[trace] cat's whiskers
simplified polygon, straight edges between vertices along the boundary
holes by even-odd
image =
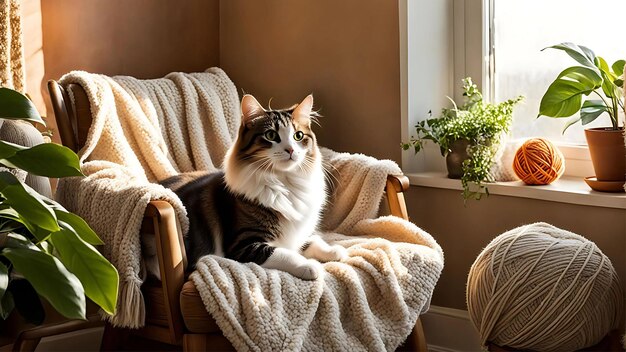
[[[263,164],[261,165],[260,170],[264,172],[273,171],[273,163],[271,159],[267,158]]]
[[[241,161],[246,161],[254,158],[255,157],[257,156],[253,154],[249,154],[251,155],[246,155],[240,158]],[[253,161],[255,162],[259,161],[257,160]]]
[[[305,157],[298,166],[299,166],[301,171],[306,174],[310,173],[314,166],[314,164],[309,155],[306,155]]]
[[[319,111],[312,111],[310,115],[310,120],[314,123],[320,127],[321,127],[321,125],[318,118],[322,116],[317,112]]]
[[[253,168],[253,169],[249,171],[248,175],[244,177],[244,178],[246,182],[251,178],[259,171],[264,172],[266,172],[268,164],[271,164],[271,159],[267,158],[262,158],[257,160],[256,160],[248,164],[249,167]]]
[[[340,181],[336,175],[337,172],[338,174],[338,169],[333,165],[329,162],[325,160],[322,160],[322,167],[326,179],[329,183],[332,189],[336,189]]]

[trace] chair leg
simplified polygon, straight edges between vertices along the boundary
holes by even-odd
[[[37,347],[40,341],[40,338],[36,338],[34,339],[25,339],[18,341],[17,340],[13,346],[13,347],[12,351],[17,352],[34,352]]]
[[[428,352],[428,350],[425,336],[422,325],[421,321],[419,317],[410,336],[416,349],[416,351],[421,352]]]
[[[221,334],[185,334],[183,337],[183,352],[202,351],[236,351],[230,342]]]
[[[398,347],[396,351],[401,352],[428,352],[426,341],[420,319],[418,318],[413,329],[403,344]]]
[[[208,341],[206,334],[185,334],[183,337],[183,352],[200,351],[207,351]]]
[[[101,351],[118,351],[124,349],[128,340],[130,333],[128,329],[114,327],[110,324],[106,322],[101,343]]]

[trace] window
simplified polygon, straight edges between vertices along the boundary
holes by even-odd
[[[617,60],[626,58],[626,47],[623,43],[624,33],[624,21],[620,19],[626,12],[626,1],[622,0],[491,0],[485,8],[489,10],[491,22],[490,34],[492,50],[490,87],[492,99],[500,101],[523,94],[526,98],[522,105],[516,107],[512,131],[513,138],[524,138],[538,136],[546,137],[561,144],[586,144],[583,132],[584,128],[611,125],[607,116],[602,116],[591,124],[583,127],[580,123],[573,125],[562,135],[562,129],[567,119],[537,118],[540,101],[548,86],[562,70],[577,63],[563,52],[552,49],[541,50],[552,45],[567,41],[588,47],[611,64]]]
[[[462,101],[460,81],[469,75],[482,89],[485,97],[497,102],[523,94],[526,100],[515,108],[512,139],[521,139],[538,136],[547,137],[558,144],[566,159],[566,175],[579,177],[590,176],[593,172],[583,131],[587,126],[576,124],[569,128],[565,134],[561,133],[567,119],[537,118],[541,98],[549,85],[562,70],[577,63],[563,52],[553,49],[541,50],[546,47],[568,41],[589,47],[611,64],[618,59],[626,58],[626,47],[623,43],[624,23],[620,16],[626,13],[626,0],[399,0],[400,25],[402,130],[403,140],[408,140],[413,133],[415,124],[428,116],[429,109],[435,113],[450,104],[446,96]],[[402,166],[405,172],[445,171],[445,163],[436,146],[429,144],[426,151],[416,156],[409,152],[403,153]],[[601,116],[593,124],[608,125],[608,117]]]

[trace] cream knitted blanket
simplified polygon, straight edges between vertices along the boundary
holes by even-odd
[[[162,79],[140,81],[131,77],[110,77],[78,71],[72,72],[60,78],[62,84],[76,83],[85,88],[90,104],[93,120],[85,145],[79,152],[83,173],[88,177],[60,179],[56,194],[58,201],[68,209],[82,216],[106,242],[102,252],[118,270],[120,277],[119,297],[116,315],[106,317],[115,326],[138,328],[144,325],[145,309],[141,289],[141,247],[139,231],[145,210],[150,200],[164,199],[174,206],[184,232],[188,226],[186,213],[180,201],[174,193],[153,182],[184,172],[215,169],[215,165],[221,165],[227,148],[232,143],[240,123],[239,101],[235,86],[221,69],[213,68],[204,73],[185,74],[172,73]]]
[[[205,305],[231,343],[240,351],[326,351],[395,350],[409,335],[419,315],[427,309],[431,295],[443,267],[443,254],[441,248],[430,235],[408,221],[392,216],[376,218],[387,175],[400,173],[398,166],[390,161],[380,161],[367,156],[335,152],[323,149],[324,160],[336,169],[336,190],[325,212],[322,237],[331,243],[342,245],[348,249],[349,258],[342,262],[324,263],[324,277],[315,281],[304,281],[284,272],[264,269],[255,264],[242,264],[225,258],[210,256],[201,258],[191,278],[198,289]]]
[[[282,272],[264,269],[254,264],[243,264],[213,256],[204,257],[192,277],[208,310],[234,345],[240,350],[355,349],[394,349],[408,336],[420,312],[424,311],[443,267],[443,253],[432,237],[409,222],[393,217],[376,218],[387,175],[401,172],[395,163],[358,155],[339,153],[324,149],[325,162],[334,170],[336,189],[323,218],[324,238],[347,247],[350,257],[346,262],[325,264],[326,274],[323,280],[303,281]],[[173,204],[185,232],[187,224],[184,208],[172,192],[152,182],[183,172],[198,170],[212,170],[221,165],[225,152],[233,141],[240,122],[239,103],[235,87],[221,69],[213,68],[204,73],[190,74],[173,73],[162,79],[141,81],[126,77],[108,77],[75,71],[63,77],[62,83],[79,83],[86,89],[94,119],[85,146],[79,153],[87,177],[61,180],[57,194],[60,202],[86,219],[105,241],[104,253],[119,270],[121,281],[117,315],[108,318],[115,326],[142,327],[145,315],[141,291],[139,230],[143,213],[150,199],[164,199]]]

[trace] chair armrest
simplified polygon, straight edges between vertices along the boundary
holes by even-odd
[[[165,201],[154,200],[149,203],[146,209],[141,229],[142,233],[154,234],[155,238],[160,273],[165,305],[166,314],[168,322],[171,343],[175,344],[182,341],[183,329],[183,321],[180,311],[179,298],[182,287],[185,281],[186,258],[182,234],[174,209],[171,204]]]
[[[387,180],[388,181],[392,184],[395,191],[398,192],[403,192],[408,190],[410,186],[410,183],[408,177],[404,175],[388,175]]]
[[[62,334],[84,329],[99,327],[105,325],[98,314],[94,315],[88,316],[86,320],[71,320],[50,324],[46,324],[26,330],[20,332],[15,341],[11,351],[20,352],[34,351],[42,338]]]
[[[409,180],[406,176],[402,175],[388,175],[386,183],[386,190],[387,200],[391,215],[397,216],[406,220],[408,220],[408,214],[404,197],[403,192],[409,189]]]

